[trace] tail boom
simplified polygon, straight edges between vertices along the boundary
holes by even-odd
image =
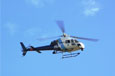
[[[22,43],[24,42],[20,42],[20,44],[22,48],[22,53],[23,51],[22,55],[25,56],[28,50],[29,51],[35,51],[39,53],[41,53],[41,52],[32,46],[29,47],[31,48],[26,48],[24,44]]]

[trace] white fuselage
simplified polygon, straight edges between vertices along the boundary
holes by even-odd
[[[78,42],[75,38],[67,37],[60,37],[62,38],[58,39],[58,45],[61,49],[63,52],[69,52],[76,51],[82,49],[84,49],[84,44],[80,42]]]

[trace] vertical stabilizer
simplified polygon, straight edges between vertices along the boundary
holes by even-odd
[[[21,55],[25,56],[28,50],[27,49],[23,43],[24,42],[20,42],[22,49],[23,54]]]

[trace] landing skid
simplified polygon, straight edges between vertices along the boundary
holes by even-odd
[[[57,51],[53,51],[52,54],[57,54],[62,53],[62,59],[67,58],[75,57],[79,55],[80,53],[81,52],[76,53],[64,54],[63,53],[65,52]]]
[[[67,58],[75,57],[79,55],[81,53],[70,53],[72,54],[68,54],[62,55],[62,59]]]

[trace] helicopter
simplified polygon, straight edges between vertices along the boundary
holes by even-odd
[[[62,57],[62,58],[66,58],[75,57],[79,55],[80,53],[81,52],[75,53],[72,52],[80,50],[83,51],[85,47],[85,45],[83,43],[77,40],[78,39],[86,40],[91,41],[98,41],[98,39],[87,38],[74,36],[71,36],[65,33],[64,22],[65,21],[56,21],[57,24],[61,30],[63,34],[59,36],[55,36],[60,38],[57,38],[59,39],[54,40],[48,45],[37,47],[32,46],[28,47],[24,47],[26,46],[22,43],[24,42],[20,42],[22,49],[22,53],[23,51],[22,55],[25,56],[28,51],[35,51],[39,53],[41,53],[41,51],[45,51],[52,50],[53,51],[52,54],[55,54],[62,53]],[[56,37],[51,37],[47,39],[55,38]],[[65,54],[64,56],[63,52],[64,54],[66,52],[70,54]]]

